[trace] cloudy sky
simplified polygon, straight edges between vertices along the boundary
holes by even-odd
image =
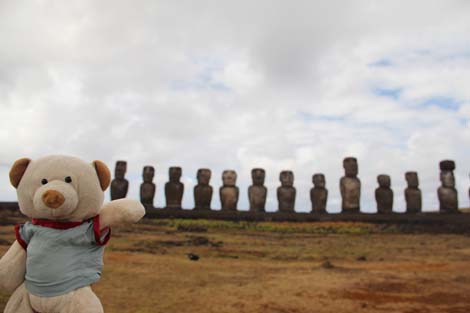
[[[128,160],[129,196],[137,199],[143,165],[156,166],[157,206],[164,205],[163,186],[168,179],[168,166],[182,165],[185,186],[184,207],[193,208],[192,190],[198,167],[210,167],[213,172],[211,184],[218,190],[223,169],[235,169],[238,173],[241,209],[247,209],[247,188],[251,181],[250,169],[261,166],[267,171],[268,211],[277,209],[276,192],[280,170],[294,170],[298,212],[310,210],[309,194],[312,173],[325,173],[329,192],[328,210],[336,213],[340,208],[338,179],[343,175],[342,158],[355,155],[359,161],[359,176],[362,182],[362,209],[369,212],[375,211],[374,191],[378,174],[390,174],[395,195],[394,211],[404,211],[404,171],[418,170],[426,211],[438,208],[436,190],[439,185],[439,160],[452,158],[457,163],[456,177],[460,206],[469,206],[468,195],[470,164],[470,1],[266,1],[28,1],[0,0],[0,200],[15,200],[16,195],[8,180],[9,167],[18,158],[26,156],[34,159],[49,154],[69,154],[87,160],[102,159],[113,169],[116,160]],[[216,191],[211,205],[217,208],[221,205]]]

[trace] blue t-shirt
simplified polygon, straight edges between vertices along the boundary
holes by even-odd
[[[61,295],[96,282],[99,280],[102,271],[104,246],[109,239],[111,232],[110,227],[100,230],[99,216],[82,223],[67,222],[63,223],[45,220],[35,220],[16,226],[16,236],[18,241],[27,251],[26,265],[25,286],[30,293],[38,296],[49,297]]]

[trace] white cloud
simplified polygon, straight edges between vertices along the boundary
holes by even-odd
[[[350,154],[358,157],[363,190],[362,206],[369,210],[376,208],[373,197],[377,174],[390,173],[395,194],[395,209],[403,210],[404,171],[419,171],[426,209],[437,209],[438,161],[447,157],[457,162],[456,177],[462,206],[467,205],[470,134],[469,119],[470,47],[468,43],[470,5],[465,1],[415,1],[404,6],[394,1],[302,1],[274,3],[270,1],[184,2],[142,1],[137,4],[124,1],[31,2],[3,1],[0,5],[0,144],[0,199],[14,200],[14,189],[8,186],[8,165],[21,156],[37,157],[53,153],[73,154],[88,160],[102,159],[112,167],[117,159],[127,159],[131,197],[137,197],[142,166],[149,164],[156,166],[157,206],[164,204],[163,189],[169,165],[182,165],[186,186],[184,206],[193,207],[192,194],[197,167],[208,167],[213,170],[214,206],[219,206],[218,191],[223,169],[237,169],[241,192],[240,207],[247,208],[246,190],[250,182],[250,168],[260,166],[267,169],[268,209],[277,208],[275,196],[279,172],[284,169],[294,170],[298,193],[297,209],[305,212],[310,206],[308,197],[312,173],[325,172],[330,195],[330,210],[337,211],[339,207],[338,181],[342,174],[342,158]],[[424,102],[435,97],[444,97],[459,104],[459,108],[451,110]],[[398,91],[395,97],[374,94],[378,88]]]

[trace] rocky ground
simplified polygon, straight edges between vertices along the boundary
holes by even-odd
[[[103,303],[106,312],[320,312],[433,312],[466,313],[470,311],[470,233],[452,234],[438,234],[401,226],[354,223],[262,223],[180,220],[147,220],[140,224],[113,230],[113,236],[105,252],[105,265],[101,281],[93,287]],[[0,226],[0,256],[14,239],[12,226]],[[0,312],[10,295],[0,291]]]

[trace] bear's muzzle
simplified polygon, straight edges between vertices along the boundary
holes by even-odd
[[[65,201],[65,197],[59,192],[55,190],[47,190],[42,196],[42,200],[44,204],[50,208],[55,209],[61,206]]]

